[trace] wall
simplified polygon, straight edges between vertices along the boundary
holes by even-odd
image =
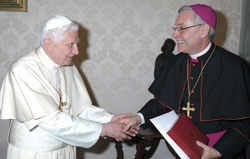
[[[1,82],[11,63],[20,56],[29,52],[39,45],[39,34],[42,23],[52,14],[60,14],[65,15],[79,22],[82,26],[80,30],[80,49],[81,53],[75,61],[76,65],[81,67],[83,77],[89,89],[90,94],[94,103],[99,106],[108,110],[113,113],[125,113],[129,112],[136,113],[151,96],[146,90],[153,81],[153,71],[155,58],[160,53],[160,49],[165,39],[171,37],[172,32],[171,28],[175,22],[175,18],[177,14],[177,9],[184,4],[203,3],[211,5],[217,11],[218,19],[217,35],[215,40],[218,45],[223,46],[227,49],[237,53],[239,42],[241,14],[241,1],[229,0],[191,0],[187,1],[165,0],[77,0],[30,0],[28,3],[28,12],[0,12],[0,65],[1,69],[0,76],[0,82]],[[79,149],[78,157],[82,159],[92,159],[101,158],[106,159],[115,158],[116,154],[114,147],[114,143],[110,140],[105,140],[101,139],[92,149]],[[0,137],[0,158],[5,158],[6,148],[6,138],[8,123],[7,121],[0,121],[1,130]],[[171,158],[171,154],[167,150],[163,141],[153,158]],[[128,143],[124,143],[125,159],[129,158],[133,158],[135,151],[135,145]]]

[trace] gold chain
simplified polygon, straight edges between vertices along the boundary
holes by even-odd
[[[62,102],[62,92],[60,88],[58,89],[59,90],[55,89],[56,91],[59,95],[60,100],[59,103],[59,108],[62,113],[63,109],[63,106],[66,106],[66,102]],[[41,60],[37,52],[37,48],[35,51],[35,52],[39,60],[42,65],[43,68],[46,75],[46,77],[50,84],[53,86],[50,78],[45,66]],[[72,99],[69,93],[68,94],[67,82],[64,74],[64,70],[62,70],[63,78],[64,76],[65,82],[66,92],[69,97],[70,101],[70,105],[68,109],[70,109],[72,105],[71,106],[72,102]],[[59,79],[60,81],[60,78]]]
[[[206,66],[213,54],[216,48],[216,46],[215,46],[212,52],[208,58],[206,62],[201,70],[200,74],[199,74],[198,78],[195,83],[195,84],[190,92],[189,83],[189,59],[187,62],[187,75],[188,89],[188,95],[191,96],[191,93],[195,88],[198,83],[199,80],[202,74],[204,69],[205,69]]]
[[[192,89],[191,90],[190,92],[189,79],[189,59],[187,62],[187,78],[188,92],[188,96],[187,107],[182,107],[183,112],[184,110],[187,111],[187,116],[190,117],[190,111],[195,111],[195,108],[190,108],[190,102],[191,94],[196,87],[198,83],[198,81],[199,81],[204,69],[205,69],[206,66],[213,54],[216,48],[216,44],[212,52],[206,61],[203,67],[202,68],[200,73]]]

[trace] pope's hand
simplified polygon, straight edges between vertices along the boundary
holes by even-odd
[[[199,141],[196,141],[196,143],[199,147],[203,148],[204,151],[203,152],[201,159],[217,159],[222,157],[222,155],[217,150],[210,146],[208,146]]]
[[[124,140],[124,136],[126,136],[126,139],[131,139],[131,137],[127,135],[126,134],[124,130],[124,129],[126,125],[127,124],[121,123],[118,121],[111,121],[107,123],[103,123],[102,125],[102,129],[101,136],[107,136],[113,138],[114,138],[118,141],[120,141]]]

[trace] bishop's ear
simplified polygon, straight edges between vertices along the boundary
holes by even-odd
[[[209,37],[209,32],[210,26],[208,24],[204,24],[203,26],[202,24],[200,31],[202,39],[203,38],[207,37],[208,35]]]

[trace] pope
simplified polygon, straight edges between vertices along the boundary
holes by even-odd
[[[54,15],[44,23],[41,33],[41,45],[30,53],[25,55],[13,63],[2,84],[0,95],[0,101],[1,119],[11,120],[9,132],[7,159],[53,159],[57,158],[66,159],[76,159],[76,146],[88,148],[95,144],[100,136],[106,136],[114,138],[119,141],[123,140],[124,138],[129,139],[137,133],[137,129],[131,129],[131,131],[124,131],[125,124],[119,122],[120,119],[130,116],[132,114],[124,114],[114,115],[102,109],[92,105],[89,95],[78,71],[72,62],[72,58],[80,53],[77,46],[79,41],[78,32],[79,25],[63,15]]]

